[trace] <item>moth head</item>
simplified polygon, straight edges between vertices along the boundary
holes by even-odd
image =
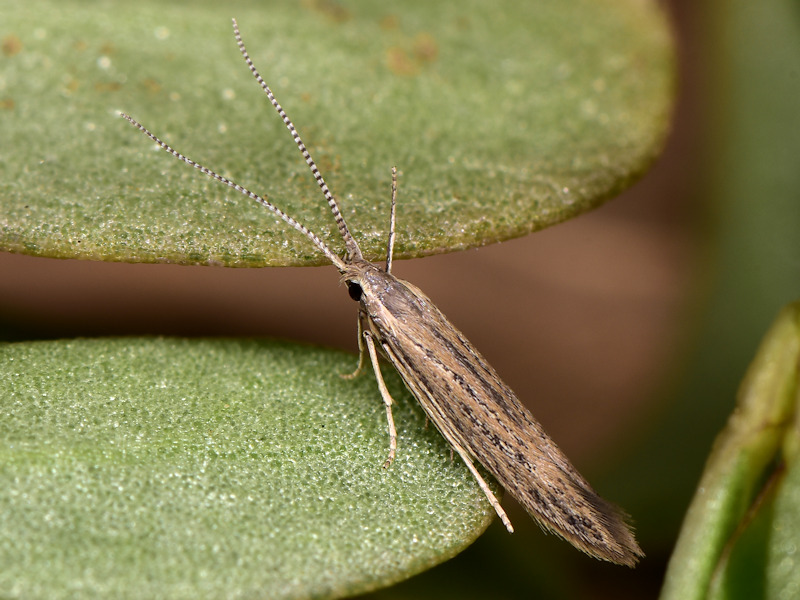
[[[347,285],[349,295],[355,301],[368,303],[384,295],[396,280],[375,265],[362,259],[348,263],[342,271],[341,281]]]

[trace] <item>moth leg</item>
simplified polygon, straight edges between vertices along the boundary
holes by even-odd
[[[498,500],[474,465],[471,457],[461,446],[452,439],[445,435],[451,446],[451,452],[453,448],[461,457],[484,493],[490,504],[493,507],[501,521],[509,533],[513,533],[514,529],[507,515]]]
[[[387,389],[381,373],[377,354],[372,336],[369,332],[365,332],[363,338],[368,351],[381,395],[385,406],[389,432],[390,444],[389,454],[383,466],[384,468],[388,468],[395,458],[397,445],[397,436],[391,407],[393,400]]]
[[[363,339],[364,335],[363,320],[366,316],[363,311],[359,311],[358,326],[358,338],[359,358],[357,367],[354,372],[346,374],[339,374],[344,379],[353,379],[360,375],[366,362],[366,350]]]

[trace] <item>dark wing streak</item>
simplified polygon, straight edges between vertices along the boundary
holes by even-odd
[[[418,401],[441,434],[450,445],[451,451],[455,451],[465,463],[496,513],[509,532],[513,534],[513,526],[494,492],[484,478],[475,467],[473,458],[460,439],[457,428],[448,426],[449,420],[443,415],[432,414],[430,409],[435,409],[437,405],[430,402],[425,402],[420,399],[429,398],[425,385],[418,385],[420,382],[419,378],[405,377],[411,374],[397,355],[395,355],[390,347],[385,344],[382,348],[384,355],[400,373],[409,389]]]

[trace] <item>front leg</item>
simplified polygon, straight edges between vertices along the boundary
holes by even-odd
[[[344,379],[353,379],[361,374],[365,363],[366,351],[364,344],[364,332],[369,330],[364,328],[364,321],[367,317],[366,313],[360,309],[358,319],[358,337],[359,359],[357,367],[354,372],[347,374],[341,374],[340,376]]]

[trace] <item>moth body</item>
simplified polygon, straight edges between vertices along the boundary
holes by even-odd
[[[632,566],[641,552],[620,511],[596,493],[486,360],[424,293],[415,286],[367,263],[360,267],[356,284],[361,288],[359,317],[362,330],[372,337],[437,428],[469,466],[473,460],[484,466],[498,481],[545,529],[560,535],[582,550],[598,558]],[[503,510],[497,503],[494,510]]]

